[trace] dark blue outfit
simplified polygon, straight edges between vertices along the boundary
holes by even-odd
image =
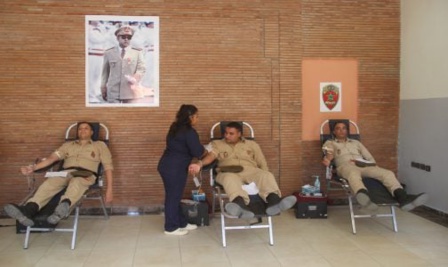
[[[179,228],[183,228],[187,225],[187,221],[183,213],[180,205],[187,179],[188,173],[188,167],[194,157],[199,158],[203,155],[205,148],[199,141],[199,137],[195,129],[191,128],[178,132],[174,138],[167,138],[166,144],[166,148],[158,164],[158,170],[162,178],[164,184],[165,190],[165,231],[174,231]]]

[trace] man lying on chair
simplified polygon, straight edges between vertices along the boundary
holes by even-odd
[[[222,185],[231,202],[227,203],[225,207],[227,213],[233,216],[250,219],[255,216],[253,212],[249,210],[248,205],[250,201],[249,194],[241,187],[245,184],[255,183],[258,188],[260,197],[267,203],[266,214],[270,216],[279,214],[282,211],[291,208],[296,202],[296,198],[291,196],[281,199],[281,193],[274,177],[272,173],[269,172],[266,160],[258,144],[254,141],[245,139],[242,135],[242,125],[237,122],[231,122],[226,125],[224,139],[212,141],[212,150],[199,163],[191,164],[189,168],[190,173],[196,173],[200,170],[201,166],[211,164],[216,158],[218,161],[216,182]]]
[[[399,182],[392,171],[378,167],[373,157],[367,149],[358,141],[347,137],[348,133],[347,126],[344,122],[337,122],[334,126],[333,134],[334,138],[324,142],[323,149],[326,153],[321,163],[328,167],[333,159],[334,161],[338,176],[346,178],[352,190],[356,194],[356,198],[359,204],[367,209],[374,210],[379,207],[371,201],[369,194],[362,180],[362,177],[369,177],[377,180],[381,182],[398,202],[402,210],[409,211],[416,207],[424,204],[428,198],[427,194],[421,193],[415,196],[408,195]]]
[[[55,177],[47,178],[39,187],[33,197],[28,200],[24,206],[20,206],[13,204],[7,204],[4,208],[5,212],[11,217],[17,220],[22,224],[26,226],[33,226],[34,222],[32,219],[37,213],[43,207],[58,193],[67,187],[66,191],[53,214],[48,217],[47,221],[52,224],[56,224],[63,218],[69,216],[70,207],[78,202],[89,187],[95,183],[97,171],[100,163],[102,163],[107,181],[106,202],[111,202],[113,197],[112,188],[112,173],[113,167],[111,154],[106,144],[101,141],[92,141],[93,129],[91,125],[87,122],[82,122],[78,124],[77,134],[78,139],[74,141],[66,142],[46,159],[34,165],[21,167],[22,174],[29,175],[35,171],[47,167],[60,160],[64,160],[63,167],[68,172],[72,172],[71,178],[67,177]]]

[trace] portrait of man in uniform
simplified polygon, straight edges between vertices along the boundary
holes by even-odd
[[[137,107],[159,107],[159,22],[158,17],[100,16],[86,16],[86,107],[120,107],[124,106]]]

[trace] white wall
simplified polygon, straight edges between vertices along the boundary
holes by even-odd
[[[398,152],[399,158],[398,176],[401,181],[406,183],[409,193],[425,192],[429,194],[430,199],[427,206],[443,212],[448,213],[448,121],[447,117],[448,111],[448,0],[401,0],[401,68],[399,142]],[[431,166],[431,171],[429,172],[411,167],[411,161]]]
[[[420,99],[448,97],[448,0],[401,0],[401,90],[400,99]]]

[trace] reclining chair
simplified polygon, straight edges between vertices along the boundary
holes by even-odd
[[[104,214],[104,218],[107,220],[109,216],[106,209],[102,191],[103,183],[103,172],[102,165],[100,164],[97,172],[98,176],[95,184],[91,185],[89,189],[84,193],[83,198],[73,205],[72,206],[69,214],[72,214],[74,209],[74,216],[73,225],[68,228],[57,227],[57,225],[54,225],[47,222],[48,216],[52,214],[65,190],[62,191],[54,196],[47,205],[40,210],[33,219],[36,225],[26,227],[26,234],[24,244],[24,249],[28,248],[30,236],[30,232],[48,232],[52,231],[63,232],[72,232],[71,250],[75,248],[79,216],[79,212],[83,199],[90,199],[99,200]],[[108,145],[109,139],[109,130],[104,124],[93,122],[95,123],[91,123],[94,132],[92,138],[93,141],[101,140]],[[72,141],[77,139],[77,129],[78,123],[74,123],[67,128],[65,136],[65,141]],[[35,179],[32,175],[27,177],[30,192],[22,203],[25,203],[34,193],[38,189],[35,185]],[[63,161],[60,161],[47,168],[35,172],[57,171],[62,169]],[[17,232],[22,232],[25,227],[17,222]],[[100,137],[100,131],[102,135]]]
[[[238,230],[251,229],[268,228],[269,238],[269,243],[272,247],[274,243],[273,238],[273,231],[272,216],[268,216],[265,212],[265,204],[259,195],[250,195],[250,202],[249,207],[256,215],[257,222],[253,223],[247,222],[243,225],[231,226],[226,225],[226,218],[233,219],[246,220],[228,214],[225,210],[225,205],[229,200],[227,195],[224,191],[223,187],[214,180],[217,174],[215,169],[217,165],[216,161],[205,168],[205,171],[209,170],[210,179],[210,183],[212,190],[212,214],[215,214],[216,202],[217,200],[220,208],[221,225],[222,241],[223,247],[226,247],[226,230]],[[222,121],[213,125],[210,132],[211,141],[222,139],[224,136],[225,129],[229,121]],[[254,131],[251,125],[246,122],[240,122],[243,126],[243,131],[245,127],[250,131],[245,137],[246,139],[253,140],[254,138]],[[262,218],[267,216],[267,223],[263,223]]]
[[[348,200],[353,234],[356,234],[356,228],[355,219],[365,218],[386,217],[391,217],[392,219],[394,233],[398,231],[395,211],[395,206],[399,205],[382,183],[375,179],[366,177],[363,177],[363,182],[370,194],[372,202],[373,202],[379,206],[388,207],[390,208],[390,213],[355,214],[353,202],[355,197],[347,180],[342,177],[337,176],[336,171],[333,164],[326,168],[327,187],[327,191],[334,190],[335,185],[343,190]],[[328,140],[333,138],[332,132],[337,122],[341,122],[345,123],[347,128],[349,138],[357,140],[360,140],[360,133],[357,124],[350,120],[326,120],[321,124],[320,135],[321,146]],[[349,126],[353,126],[354,130],[352,132]]]

